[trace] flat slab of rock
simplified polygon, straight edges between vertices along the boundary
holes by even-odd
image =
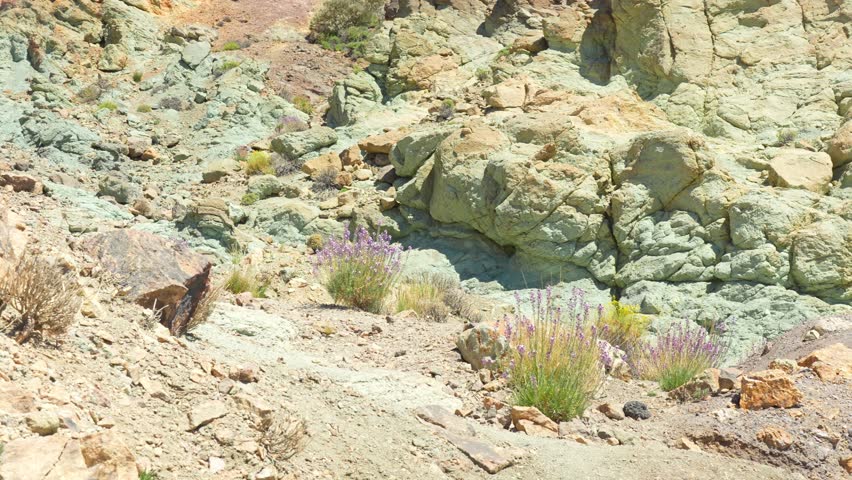
[[[478,466],[490,474],[494,474],[514,464],[516,457],[521,456],[519,451],[509,450],[493,446],[483,441],[470,437],[463,436],[447,432],[442,432],[443,436],[466,455]]]
[[[424,422],[440,427],[448,431],[461,435],[475,435],[475,430],[468,423],[448,410],[438,405],[429,405],[417,408],[415,415]]]
[[[14,440],[5,445],[0,466],[0,479],[19,480],[86,480],[99,479],[122,480],[138,480],[138,473],[135,456],[113,432],[100,432],[85,436],[80,441],[61,434],[42,437],[31,437]]]
[[[832,158],[824,152],[811,152],[806,150],[788,149],[781,152],[770,161],[769,168],[769,181],[773,186],[780,187],[803,189],[819,193],[827,191],[832,178]]]
[[[227,405],[220,401],[210,401],[208,402],[194,406],[188,415],[190,427],[189,430],[194,431],[204,426],[209,424],[215,420],[223,417],[229,413]]]
[[[103,269],[114,274],[131,300],[147,308],[162,309],[161,316],[163,322],[173,333],[191,317],[198,303],[208,288],[211,263],[204,257],[182,244],[148,232],[132,230],[117,230],[110,232],[94,234],[82,238],[75,248],[91,255]]]

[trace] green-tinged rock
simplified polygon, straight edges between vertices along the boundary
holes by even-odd
[[[286,133],[272,139],[271,144],[271,148],[276,152],[290,159],[295,159],[310,153],[335,144],[338,139],[336,132],[332,129],[328,127],[316,127],[305,131]]]

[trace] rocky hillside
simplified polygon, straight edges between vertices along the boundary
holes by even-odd
[[[852,303],[852,4],[847,0],[498,0],[398,1],[353,58],[306,41],[312,2],[300,0],[0,0],[0,277],[27,251],[75,280],[80,307],[66,335],[24,343],[1,299],[0,419],[0,480],[368,478],[563,478],[569,471],[577,478],[672,478],[846,478],[852,470],[850,400]],[[649,317],[651,338],[682,317],[709,327],[725,323],[725,366],[693,379],[689,392],[666,396],[656,384],[614,369],[584,416],[562,424],[513,404],[507,382],[481,366],[481,353],[494,347],[474,334],[513,310],[513,294],[548,285],[563,299],[577,287],[598,304],[615,299]],[[385,229],[406,248],[404,275],[438,274],[458,284],[460,301],[441,324],[407,311],[378,315],[337,307],[316,277],[314,255],[329,239],[357,226]],[[218,292],[237,270],[260,282],[244,293]],[[624,418],[635,399],[649,407],[651,419]]]

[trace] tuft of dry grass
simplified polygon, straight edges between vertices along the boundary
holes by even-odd
[[[650,323],[650,317],[639,313],[639,307],[635,305],[628,305],[621,303],[617,300],[612,300],[609,306],[600,309],[595,320],[595,325],[599,332],[599,335],[611,345],[616,346],[629,354],[635,351]]]
[[[42,256],[27,252],[22,255],[0,280],[0,316],[7,307],[11,307],[13,314],[0,327],[13,335],[18,343],[24,343],[36,334],[43,338],[59,336],[67,331],[82,303],[82,297],[74,272],[65,269]]]
[[[422,273],[402,280],[396,294],[396,302],[397,312],[413,309],[419,316],[437,321],[446,321],[454,309],[449,305],[448,298],[458,299],[460,290],[456,281],[449,276],[433,273]]]
[[[182,335],[193,330],[207,321],[214,310],[215,304],[221,296],[224,286],[222,285],[212,286],[203,293],[192,316],[188,320],[182,332],[173,332],[173,334]]]
[[[247,155],[245,162],[245,170],[248,175],[269,174],[275,174],[274,170],[272,166],[270,154],[268,152],[258,151],[254,151]]]

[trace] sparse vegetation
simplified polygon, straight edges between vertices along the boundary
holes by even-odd
[[[725,351],[719,332],[711,331],[687,321],[674,324],[654,341],[646,341],[638,346],[633,356],[634,368],[643,379],[658,381],[662,390],[668,392],[686,383],[707,368],[718,366]]]
[[[448,120],[452,118],[455,114],[455,104],[454,100],[450,99],[444,99],[438,111],[438,116],[439,120]]]
[[[311,38],[327,49],[344,52],[349,55],[357,58],[365,55],[367,42],[373,34],[375,28],[383,18],[385,0],[326,0],[312,18],[310,24]]]
[[[152,111],[152,107],[146,104],[142,104],[137,107],[137,112],[142,113],[149,113]]]
[[[101,110],[105,109],[110,111],[114,111],[118,109],[118,105],[115,103],[111,101],[105,101],[101,103],[97,106],[97,110]]]
[[[353,236],[347,229],[342,237],[329,239],[323,249],[318,252],[315,262],[315,268],[320,279],[336,302],[375,313],[381,311],[387,298],[398,282],[403,260],[403,248],[392,242],[388,233],[384,231],[371,235],[364,227],[359,227]]]
[[[312,191],[319,194],[326,194],[338,190],[338,185],[337,181],[338,175],[338,171],[332,167],[321,171],[313,177],[313,182],[311,186]]]
[[[490,79],[491,77],[491,70],[487,68],[482,67],[477,69],[475,73],[476,77],[479,81],[485,81]]]
[[[243,265],[243,256],[241,252],[232,252],[232,267],[231,272],[224,284],[224,289],[234,294],[238,294],[246,292],[251,293],[254,298],[265,298],[267,289],[269,285],[269,281],[261,276],[252,265]]]
[[[307,238],[306,244],[309,248],[315,252],[321,250],[324,244],[324,240],[322,235],[318,233],[314,233]]]
[[[144,73],[140,71],[135,71],[132,76],[132,80],[136,83],[140,83],[142,81]]]
[[[421,274],[403,279],[396,293],[396,311],[401,312],[407,310],[412,310],[422,317],[437,321],[445,321],[452,312],[447,300],[455,289],[459,289],[457,282],[449,276],[431,273],[421,273]]]
[[[225,60],[219,67],[219,71],[223,72],[231,70],[240,66],[241,62],[234,60]]]
[[[159,480],[160,478],[156,472],[149,470],[143,470],[139,475],[139,480]]]
[[[530,294],[529,303],[523,303],[518,295],[516,313],[505,318],[500,326],[510,347],[506,358],[502,360],[500,367],[508,376],[516,405],[534,406],[556,422],[563,421],[582,415],[604,380],[604,366],[607,353],[601,346],[596,329],[586,320],[590,307],[586,302],[582,291],[575,289],[572,297],[564,308],[557,307],[550,289]]]
[[[174,96],[170,96],[161,99],[158,103],[158,107],[162,110],[169,110],[182,111],[187,110],[187,104],[182,100],[178,97]]]
[[[313,106],[309,98],[305,96],[295,96],[292,100],[294,107],[300,111],[308,115],[312,115],[314,111]]]
[[[245,171],[248,175],[271,174],[275,173],[272,167],[270,155],[268,152],[262,151],[253,151],[245,158]]]
[[[777,133],[777,138],[779,145],[784,146],[790,145],[794,143],[798,134],[798,130],[791,128],[781,128]]]
[[[258,201],[259,199],[257,195],[253,193],[246,193],[241,199],[241,204],[247,206],[252,205]]]
[[[18,343],[24,343],[36,334],[43,338],[56,337],[64,333],[72,323],[82,301],[74,273],[40,255],[32,253],[23,253],[0,280],[0,316],[8,306],[13,310],[9,319],[4,320],[0,317],[0,329],[12,334]]]
[[[234,41],[230,41],[225,43],[222,47],[223,52],[224,51],[233,51],[240,50],[241,46],[238,42]]]
[[[300,171],[304,162],[303,160],[297,159],[290,159],[280,154],[274,153],[271,157],[271,163],[276,176],[286,176]]]
[[[599,332],[600,336],[610,344],[619,348],[629,354],[633,352],[645,333],[650,322],[650,318],[639,313],[639,307],[634,305],[627,305],[613,299],[609,306],[605,307],[601,306],[596,317],[595,325]]]
[[[96,84],[92,84],[83,88],[76,94],[75,98],[77,102],[82,103],[93,103],[99,99],[103,92],[103,90],[100,86]]]

